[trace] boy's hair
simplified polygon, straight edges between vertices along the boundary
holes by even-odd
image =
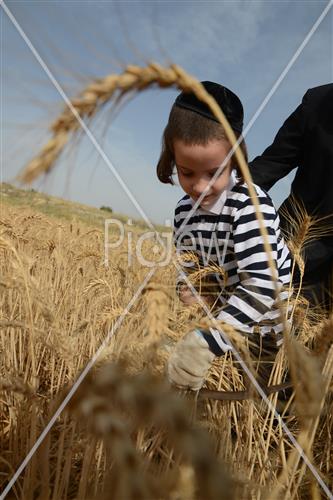
[[[173,105],[170,114],[168,123],[164,131],[162,141],[162,151],[157,166],[157,176],[162,183],[175,185],[172,176],[174,174],[175,162],[173,144],[174,140],[180,140],[189,145],[205,145],[214,140],[227,140],[224,130],[221,124],[205,117],[193,111]],[[238,183],[244,182],[243,176],[234,154],[231,158],[232,169],[236,169]],[[248,161],[247,149],[244,140],[238,145],[244,156],[246,161]],[[235,131],[236,138],[239,139],[240,133]]]

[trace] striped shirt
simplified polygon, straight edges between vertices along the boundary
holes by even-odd
[[[213,207],[209,209],[198,206],[188,218],[188,216],[195,203],[189,195],[185,195],[178,203],[175,210],[173,238],[177,253],[181,258],[184,252],[193,251],[197,256],[201,266],[205,267],[213,263],[223,267],[226,277],[224,282],[218,272],[213,277],[220,285],[221,292],[219,298],[220,307],[216,319],[221,320],[242,332],[252,333],[256,326],[262,335],[273,331],[278,335],[283,329],[276,297],[276,290],[253,205],[246,184],[232,184],[230,190],[225,190]],[[279,217],[268,194],[258,186],[254,185],[271,246],[273,263],[278,273],[279,300],[285,303],[289,295],[291,256],[279,228]],[[183,263],[182,268],[186,275],[190,268],[188,264]],[[184,280],[180,274],[177,278],[177,284]]]

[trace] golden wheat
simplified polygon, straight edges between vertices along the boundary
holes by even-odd
[[[134,496],[136,491],[159,498],[181,498],[184,491],[196,498],[204,498],[204,490],[222,499],[223,487],[219,478],[221,460],[231,469],[222,476],[232,487],[237,497],[269,498],[276,484],[283,484],[282,495],[287,491],[299,499],[309,480],[305,470],[270,410],[256,398],[245,401],[222,402],[186,397],[189,407],[184,408],[185,401],[176,394],[170,394],[163,383],[165,362],[172,346],[183,334],[196,326],[206,328],[213,326],[198,304],[188,308],[181,306],[173,290],[175,270],[171,267],[160,268],[107,346],[97,364],[97,373],[93,374],[78,396],[86,412],[61,416],[13,489],[14,498],[24,499],[39,495],[57,498],[93,498],[118,492]],[[65,387],[71,386],[121,314],[146,274],[138,265],[131,274],[124,271],[124,247],[117,248],[112,255],[112,266],[95,265],[92,258],[78,259],[88,251],[103,256],[103,240],[95,238],[95,233],[79,225],[61,224],[52,219],[20,218],[18,209],[4,206],[2,218],[10,221],[14,232],[22,231],[26,236],[27,244],[8,234],[1,239],[0,349],[2,357],[2,391],[0,400],[2,473],[0,480],[4,486],[60,403]],[[299,383],[295,402],[287,403],[284,418],[296,437],[301,440],[320,471],[332,486],[332,404],[327,353],[331,344],[331,323],[309,313],[300,302],[304,316],[300,321],[299,343],[309,351],[313,344],[320,353],[321,373],[312,365],[310,353],[302,354],[281,350],[273,366],[271,384],[285,381],[288,363],[292,363]],[[216,360],[209,374],[206,387],[213,390],[242,391],[247,382],[230,354]],[[246,359],[250,362],[247,340],[228,325],[220,324]],[[116,436],[113,447],[109,445],[108,428]],[[305,395],[312,399],[316,391],[315,406],[308,406]],[[269,396],[275,408],[278,403],[276,394]],[[323,386],[322,396],[319,402],[317,383]],[[207,449],[205,442],[208,433],[213,440]],[[99,418],[91,420],[93,413],[99,412]],[[106,362],[105,378],[100,375]],[[51,240],[56,246],[49,252]],[[300,418],[293,413],[297,407]],[[229,487],[224,491],[231,497]]]
[[[160,268],[106,347],[96,366],[71,403],[72,412],[61,416],[13,488],[13,497],[18,499],[47,498],[151,498],[172,499],[259,498],[302,498],[309,481],[303,465],[275,419],[274,412],[256,398],[224,403],[175,394],[165,382],[163,367],[171,345],[194,326],[213,327],[198,304],[185,308],[175,298],[173,267]],[[0,406],[1,464],[0,485],[4,486],[28,452],[64,397],[64,388],[71,386],[115,324],[145,276],[145,270],[137,264],[133,272],[125,271],[128,250],[124,246],[112,252],[112,265],[103,266],[103,234],[95,228],[86,228],[77,223],[62,223],[28,210],[22,215],[19,210],[5,206],[1,218],[0,250],[1,286],[0,311],[1,391]],[[308,309],[300,297],[296,295],[293,312],[298,321],[298,343],[290,342],[279,353],[272,368],[271,383],[284,381],[289,367],[295,386],[295,397],[286,402],[283,418],[331,487],[333,483],[332,461],[333,405],[331,394],[332,363],[331,324]],[[79,130],[79,119],[90,120],[106,102],[126,93],[134,94],[154,84],[193,92],[208,105],[222,125],[231,144],[235,145],[235,137],[223,114],[198,81],[173,64],[169,69],[152,63],[145,68],[128,66],[122,75],[110,75],[91,84],[79,95],[51,126],[52,138],[19,176],[21,181],[30,182],[51,169],[73,134]],[[244,390],[247,381],[229,353],[215,361],[207,380],[207,388],[215,390]],[[290,244],[303,273],[302,246],[317,234],[311,219],[303,219]],[[249,188],[269,256],[270,248],[250,176],[241,152],[238,147],[235,154]],[[249,343],[231,327],[220,324],[250,365]],[[200,287],[211,272],[226,278],[224,270],[216,265],[204,270],[199,266],[190,279]],[[313,344],[321,356],[317,363],[309,351]],[[278,394],[269,396],[274,408],[279,407]],[[318,493],[312,481],[312,496],[317,499]],[[198,265],[197,256],[187,257]],[[149,245],[143,251],[151,253]]]

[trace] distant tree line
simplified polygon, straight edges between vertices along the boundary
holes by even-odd
[[[113,209],[111,207],[107,206],[102,206],[101,205],[100,210],[108,211],[106,212],[112,213],[113,211]]]

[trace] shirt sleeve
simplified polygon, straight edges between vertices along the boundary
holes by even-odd
[[[303,161],[303,154],[304,149],[303,145],[305,128],[307,123],[308,91],[304,96],[301,103],[291,115],[286,120],[278,132],[272,144],[264,151],[262,155],[256,157],[249,165],[250,170],[254,183],[267,191],[280,179],[284,177],[295,168],[301,166]]]
[[[259,223],[256,218],[255,210],[249,197],[236,212],[233,222],[234,255],[237,262],[237,273],[240,281],[228,298],[225,304],[216,319],[221,320],[231,325],[235,328],[242,330],[244,326],[251,327],[256,323],[260,321],[264,314],[271,309],[275,300],[275,286],[274,279],[264,247],[264,240],[260,232]],[[271,253],[273,265],[277,273],[278,231],[279,219],[271,200],[268,196],[260,198],[260,206],[272,251]],[[278,290],[282,288],[282,283],[278,280]]]

